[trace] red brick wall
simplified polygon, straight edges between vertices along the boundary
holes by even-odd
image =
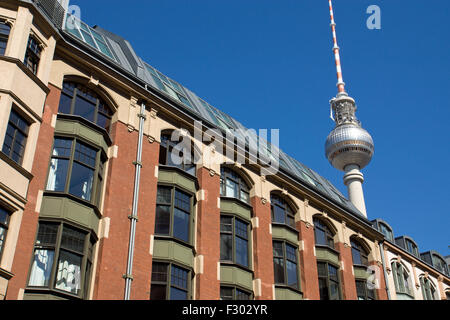
[[[25,288],[33,253],[34,243],[36,235],[39,215],[35,212],[37,199],[39,190],[43,190],[45,186],[51,150],[53,143],[54,129],[51,125],[52,116],[57,113],[60,97],[60,90],[49,84],[50,91],[48,95],[44,106],[43,119],[40,128],[32,169],[33,178],[30,183],[28,190],[27,200],[20,228],[19,235],[12,267],[13,278],[9,281],[6,299],[10,299],[14,300],[18,298],[19,290]]]
[[[94,299],[110,300],[124,299],[125,281],[123,277],[127,270],[128,249],[131,221],[128,217],[132,212],[135,172],[135,167],[133,163],[136,159],[138,135],[137,131],[128,132],[127,126],[117,121],[113,126],[111,134],[114,144],[118,146],[118,157],[110,159],[103,215],[110,218],[109,236],[100,240],[94,295]],[[131,298],[136,300],[149,299],[151,271],[152,258],[150,254],[150,237],[154,232],[154,216],[156,201],[157,179],[155,175],[155,167],[158,163],[159,151],[159,143],[150,144],[144,137],[143,144],[142,163],[138,209],[138,221],[136,225],[136,233],[133,266],[133,279],[131,289]]]
[[[196,299],[201,300],[218,300],[220,297],[220,282],[217,278],[218,270],[218,263],[220,260],[220,210],[218,207],[218,199],[220,196],[220,178],[217,174],[211,177],[209,170],[203,167],[196,171],[200,189],[204,190],[205,200],[200,200],[197,204],[197,244],[196,242],[197,255],[203,255],[203,274],[196,274]]]
[[[338,241],[336,248],[340,253],[340,259],[344,264],[344,270],[340,270],[340,274],[341,278],[340,279],[342,291],[342,299],[347,300],[357,300],[356,286],[355,279],[352,270],[353,264],[351,248],[346,246],[342,243]]]
[[[386,285],[385,280],[383,268],[379,266],[378,265],[376,261],[372,261],[369,263],[371,266],[375,266],[375,267],[377,271],[378,269],[377,274],[379,277],[379,289],[376,290],[376,298],[379,300],[388,300],[386,289]]]
[[[270,203],[262,204],[261,199],[256,196],[251,198],[251,204],[253,208],[254,216],[258,218],[259,226],[258,228],[253,229],[253,239],[254,261],[254,269],[255,273],[254,278],[261,280],[261,296],[255,298],[258,300],[270,300],[274,299],[273,294],[274,273],[273,266],[273,253],[272,236],[269,232],[269,227],[272,223],[271,218],[271,214]]]
[[[300,267],[302,288],[303,294],[305,299],[314,300],[319,300],[320,298],[318,280],[317,261],[314,252],[315,245],[314,226],[306,227],[306,223],[303,221],[298,221],[297,224],[297,228],[300,232],[300,240],[302,240],[304,244],[304,250],[300,250]]]

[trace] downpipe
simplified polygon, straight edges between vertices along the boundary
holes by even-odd
[[[387,276],[385,260],[383,243],[380,242],[380,247],[379,245],[382,262],[382,265],[384,274],[385,284],[388,300],[391,300],[390,292],[388,284],[388,280]]]
[[[138,219],[137,214],[139,194],[140,182],[140,176],[142,165],[142,155],[143,135],[144,123],[146,119],[145,112],[146,108],[144,102],[141,105],[140,113],[138,114],[139,120],[139,135],[138,140],[136,161],[133,163],[135,166],[135,180],[134,189],[132,210],[132,214],[128,217],[131,221],[130,230],[129,245],[128,254],[127,269],[126,274],[122,276],[125,280],[125,291],[124,300],[130,300],[131,286],[133,279],[132,273],[133,267],[133,262],[135,241],[136,225]]]

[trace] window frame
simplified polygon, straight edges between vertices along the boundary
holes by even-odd
[[[45,187],[45,192],[59,194],[69,195],[81,201],[86,202],[95,206],[100,207],[104,182],[103,178],[99,184],[100,177],[104,178],[105,168],[108,160],[107,156],[101,148],[90,143],[78,137],[59,135],[54,136],[51,154],[47,172],[47,175]],[[92,189],[90,195],[90,200],[83,199],[74,194],[70,193],[71,182],[74,163],[93,169],[93,176]],[[57,191],[49,190],[48,186],[53,158],[54,159],[68,160],[65,184],[63,191]],[[77,143],[84,145],[96,150],[95,168],[94,168],[80,161],[75,159],[75,155]],[[57,139],[66,140],[71,140],[71,148],[69,157],[65,156],[53,155],[55,146],[55,142]],[[99,172],[101,167],[104,172]]]
[[[367,286],[367,280],[363,279],[358,279],[358,277],[355,281],[357,296],[358,300],[376,300],[376,294],[375,289],[368,289]],[[364,291],[364,292],[361,296],[358,288],[358,283],[363,283]],[[372,293],[372,296],[369,294]]]
[[[170,292],[172,287],[178,288],[180,290],[186,291],[187,301],[192,299],[192,280],[193,274],[192,269],[187,267],[180,264],[169,261],[158,260],[154,259],[152,263],[151,281],[149,298],[151,301],[152,292],[152,288],[153,284],[161,286],[164,285],[166,288],[166,300],[170,300]],[[187,272],[187,277],[186,290],[184,288],[178,287],[172,284],[172,266]],[[153,273],[155,264],[160,264],[166,266],[166,282],[161,281],[157,281],[153,280]],[[153,299],[155,302],[159,300]]]
[[[32,34],[30,34],[28,40],[25,54],[24,61],[23,61],[26,68],[32,72],[36,77],[38,73],[41,60],[42,51],[42,43]]]
[[[171,203],[164,203],[158,202],[158,196],[156,197],[155,218],[155,231],[154,235],[157,237],[169,238],[187,245],[192,247],[193,225],[192,220],[194,216],[195,196],[193,193],[177,186],[169,184],[158,183],[157,188],[157,196],[160,187],[163,188],[170,189],[171,195]],[[183,193],[190,197],[190,209],[188,221],[188,240],[186,241],[175,236],[174,233],[174,228],[175,226],[174,219],[176,205],[175,202],[176,191]],[[161,234],[157,233],[156,228],[156,218],[158,205],[162,206],[166,206],[170,207],[169,218],[169,234]],[[180,208],[176,208],[178,209],[186,213],[184,209]]]
[[[62,87],[60,100],[58,107],[58,114],[76,116],[81,118],[92,123],[98,127],[104,129],[108,134],[111,132],[112,122],[112,118],[114,115],[114,110],[110,106],[96,91],[81,83],[76,81],[65,80]],[[94,116],[93,120],[88,119],[82,116],[75,113],[77,102],[78,98],[79,99],[87,101],[93,105],[93,102],[82,96],[77,92],[82,92],[83,89],[96,100],[94,108]],[[70,99],[70,108],[69,113],[65,113],[61,111],[62,96],[64,95]],[[99,115],[100,115],[106,118],[109,124],[105,127],[99,124],[98,125]],[[102,105],[109,113],[104,111],[99,107]],[[69,85],[74,87],[71,92],[68,88]]]
[[[271,207],[271,213],[272,223],[285,225],[291,228],[292,228],[296,229],[295,220],[295,212],[288,202],[282,197],[278,195],[274,194],[272,194],[270,203]],[[283,222],[275,221],[275,206],[283,210],[284,214],[284,224]],[[292,225],[288,223],[288,222],[290,218],[293,224]],[[279,204],[277,202],[283,203],[284,207],[283,207]]]
[[[3,229],[4,231],[3,235],[3,239],[0,239],[0,263],[2,258],[6,243],[6,241],[8,234],[9,226],[10,228],[11,217],[13,213],[10,209],[6,207],[0,201],[0,210],[5,212],[6,217],[5,222],[2,222],[2,220],[0,220],[0,230]]]
[[[438,300],[436,295],[437,293],[436,287],[434,285],[431,280],[423,276],[421,277],[420,278],[420,282],[422,289],[423,299],[426,300]]]
[[[33,247],[33,251],[29,268],[25,290],[32,293],[33,292],[44,290],[86,300],[89,298],[89,293],[91,288],[90,283],[93,273],[93,252],[98,240],[94,233],[89,230],[80,227],[65,221],[44,220],[39,220]],[[78,294],[69,292],[65,290],[56,287],[57,276],[61,255],[61,251],[66,252],[73,253],[79,257],[81,254],[80,275],[79,284],[80,288]],[[48,279],[48,285],[40,286],[30,285],[30,283],[33,267],[35,260],[35,252],[38,250],[45,250],[54,251],[50,275]],[[71,229],[85,234],[84,237],[84,244],[82,253],[63,247],[62,243],[62,239],[65,228]],[[39,230],[42,225],[52,225],[57,227],[55,240],[53,244],[45,243],[41,245],[37,243],[39,234]],[[87,270],[89,264],[90,270]]]
[[[247,204],[250,204],[250,192],[251,188],[248,184],[242,177],[239,173],[225,166],[221,166],[220,185],[220,195],[221,197],[237,199]],[[235,190],[239,196],[230,196],[226,194],[227,182],[229,180],[237,186],[237,190]],[[242,193],[246,194],[248,199],[246,200],[242,199]],[[235,175],[235,177],[232,176]]]
[[[11,33],[12,26],[6,21],[2,19],[0,19],[0,25],[6,26],[8,30],[9,31],[5,32],[2,31],[6,29],[5,27],[1,27],[0,30],[1,31],[0,34],[0,43],[4,43],[4,50],[2,53],[2,48],[0,45],[0,56],[5,56],[9,40],[9,37]]]
[[[417,257],[419,257],[418,246],[411,240],[407,238],[405,238],[405,246],[407,251],[411,254]],[[410,247],[411,245],[411,249],[410,251]]]
[[[317,217],[314,217],[313,220],[314,229],[314,233],[315,245],[318,246],[323,246],[335,250],[335,245],[334,240],[335,234],[331,228],[321,219]],[[324,233],[327,244],[322,243],[318,243],[317,240],[318,238],[316,233],[316,229],[318,229],[322,232]],[[317,222],[321,225],[317,225],[316,223]],[[334,244],[331,247],[330,243]]]
[[[254,293],[247,290],[242,289],[239,287],[231,285],[225,284],[221,284],[220,287],[220,300],[227,301],[250,301],[254,300]],[[222,293],[222,289],[230,289],[232,290],[232,294],[231,299],[223,299]],[[241,293],[246,294],[250,297],[247,299],[238,299],[238,291],[243,292]]]
[[[32,124],[28,118],[24,117],[22,113],[18,111],[19,109],[14,103],[10,111],[10,115],[8,121],[5,133],[5,137],[2,148],[1,152],[7,156],[10,159],[22,167],[23,162],[26,152],[26,145],[27,145],[30,128]],[[23,149],[23,153],[20,157],[19,162],[13,159],[12,155],[14,154],[14,147],[16,144],[17,132],[24,136],[23,145],[22,144]],[[9,154],[4,151],[5,145],[6,135],[8,135],[8,128],[12,127],[14,131],[14,134],[12,138]],[[26,124],[26,131],[24,131],[20,128],[14,123],[12,122],[11,118],[14,113],[18,119]]]
[[[360,242],[354,239],[350,239],[351,243],[351,244],[352,257],[353,265],[357,266],[361,266],[368,267],[369,265],[369,253]],[[355,254],[358,253],[359,255],[359,259],[362,263],[360,264],[355,263]]]
[[[403,264],[402,264],[397,261],[393,261],[391,264],[391,268],[394,280],[394,284],[396,291],[396,293],[405,294],[409,295],[409,296],[413,297],[413,290],[412,285],[411,276],[407,269],[405,268]],[[398,277],[401,276],[400,278]]]
[[[158,161],[159,165],[163,166],[179,168],[181,170],[195,177],[196,175],[196,167],[195,160],[193,151],[190,155],[191,159],[191,164],[183,162],[179,165],[169,164],[169,158],[174,147],[178,145],[179,141],[178,143],[174,142],[171,138],[173,131],[169,132],[165,132],[161,133],[161,137],[160,150]],[[165,156],[164,163],[161,162],[162,154],[161,149],[165,147]],[[192,141],[190,141],[192,150]],[[185,158],[183,155],[183,161]],[[194,172],[189,172],[192,170]]]
[[[301,290],[301,283],[299,257],[299,248],[295,245],[288,241],[280,239],[273,239],[272,244],[274,248],[276,242],[282,244],[283,256],[275,256],[275,250],[273,250],[273,255],[274,269],[275,267],[275,259],[282,259],[283,263],[283,272],[284,282],[276,282],[275,277],[275,269],[274,272],[274,282],[275,286],[281,286],[299,291]],[[293,248],[294,248],[296,261],[295,260],[296,270],[296,275],[297,281],[296,286],[292,286],[288,284],[288,278],[287,261],[294,262],[288,258],[286,245],[288,245]]]
[[[244,219],[235,215],[227,213],[221,213],[220,216],[221,221],[220,224],[220,246],[222,243],[222,235],[231,235],[232,242],[231,249],[231,260],[222,259],[222,248],[220,248],[220,262],[231,264],[241,267],[247,270],[251,270],[251,223]],[[236,238],[243,239],[247,241],[247,266],[244,265],[237,262],[237,253]],[[246,224],[247,228],[247,240],[236,234],[236,220],[244,224]],[[222,229],[222,218],[231,218],[232,220],[231,227],[231,231],[226,231]]]
[[[338,294],[338,299],[332,299],[335,300],[342,300],[342,294],[341,281],[340,270],[339,266],[336,265],[327,261],[318,260],[317,263],[317,268],[319,269],[318,265],[320,264],[324,264],[326,266],[327,276],[320,275],[318,271],[318,282],[321,278],[326,280],[327,291],[328,299],[322,299],[322,296],[320,296],[320,300],[330,300],[331,294],[330,289],[331,291],[330,281],[332,281],[336,283],[336,281],[332,280],[330,280],[330,273],[329,268],[330,266],[336,269],[337,280]],[[319,286],[319,294],[321,293],[320,288],[320,283]]]

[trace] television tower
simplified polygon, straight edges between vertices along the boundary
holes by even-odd
[[[336,27],[333,10],[332,1],[329,0],[329,5],[334,46],[333,49],[336,65],[337,75],[338,80],[337,85],[338,91],[337,96],[330,101],[331,109],[331,117],[336,125],[334,130],[328,135],[325,146],[326,152],[326,156],[333,167],[337,169],[345,172],[344,179],[344,183],[348,189],[348,195],[350,200],[361,213],[367,218],[367,215],[362,185],[364,181],[364,177],[361,170],[369,164],[372,158],[374,151],[374,145],[372,137],[366,130],[361,127],[361,123],[356,117],[355,113],[357,109],[354,99],[349,96],[346,92],[342,72],[339,51],[336,34]]]

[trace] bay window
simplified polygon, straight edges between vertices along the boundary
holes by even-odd
[[[271,195],[271,206],[272,222],[288,225],[289,226],[295,228],[295,216],[294,212],[285,200],[280,197],[276,195]]]
[[[298,249],[284,241],[273,241],[273,256],[274,270],[275,284],[288,286],[299,291],[298,259],[297,253]]]
[[[184,268],[171,263],[157,262],[153,262],[152,267],[151,287],[150,294],[150,300],[188,300],[190,297],[190,292],[191,272]]]
[[[183,142],[178,141],[173,141],[171,133],[165,133],[161,135],[160,153],[159,158],[159,164],[164,165],[176,167],[192,175],[195,175],[196,166],[194,162],[194,158],[191,151],[191,145]],[[188,151],[188,154],[184,152]]]
[[[77,139],[69,138],[55,137],[47,183],[46,190],[71,194],[76,197],[98,205],[102,186],[103,164],[106,160],[106,156],[102,154],[100,150],[82,142]]]
[[[319,286],[320,296],[320,300],[340,300],[340,282],[338,272],[339,269],[335,266],[329,263],[325,262],[317,262],[318,272]]]
[[[316,245],[320,245],[327,246],[333,249],[334,249],[334,235],[331,230],[321,219],[316,218],[315,217],[313,221],[314,225],[315,239],[315,243]]]
[[[250,198],[249,195],[249,187],[245,181],[234,171],[226,167],[221,167],[221,173],[220,182],[221,186],[220,190],[221,192],[221,196],[226,197],[235,198],[247,203],[249,203]]]
[[[249,223],[243,221],[234,216],[222,215],[220,219],[220,257],[221,261],[229,262],[240,265],[245,267],[249,267]]]

